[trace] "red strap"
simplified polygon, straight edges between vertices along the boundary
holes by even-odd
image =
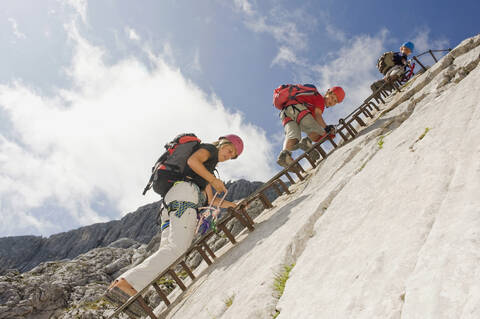
[[[326,135],[326,134],[323,135],[318,138],[318,139],[312,141],[314,142],[318,142],[323,139]],[[335,136],[335,134],[330,134],[329,138],[334,138]]]
[[[292,99],[288,101],[284,104],[283,108],[287,108],[285,107],[292,105],[301,104],[301,103],[294,99]]]
[[[285,117],[282,121],[282,125],[284,126],[289,122],[294,120],[289,117]]]
[[[311,113],[309,109],[307,109],[300,111],[300,113],[298,115],[296,121],[298,125],[302,119],[308,114],[312,114]],[[282,125],[284,126],[289,122],[294,120],[287,116],[282,120]]]
[[[192,136],[187,136],[189,135],[185,136],[184,136],[179,139],[179,144],[182,144],[187,143],[192,141],[196,141],[201,142],[199,138]]]
[[[298,114],[296,122],[297,121],[298,125],[300,122],[306,115],[311,114],[310,110],[308,109],[306,109],[302,111]]]

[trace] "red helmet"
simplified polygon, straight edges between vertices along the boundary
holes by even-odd
[[[243,143],[242,139],[238,136],[234,134],[230,134],[223,136],[219,137],[219,139],[226,139],[233,144],[234,147],[236,151],[236,156],[235,158],[239,156],[242,153],[243,149]]]
[[[335,86],[329,89],[329,90],[335,94],[339,103],[343,101],[345,97],[345,93],[342,87],[339,86]]]

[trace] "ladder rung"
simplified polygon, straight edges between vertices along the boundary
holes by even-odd
[[[196,279],[195,278],[194,274],[193,273],[186,263],[184,262],[186,261],[181,261],[180,264],[187,273],[192,280]]]
[[[178,277],[173,269],[170,269],[168,272],[170,275],[175,281],[180,288],[184,291],[187,289],[186,287],[179,277]]]

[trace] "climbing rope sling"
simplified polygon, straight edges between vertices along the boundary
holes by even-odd
[[[175,200],[171,202],[166,205],[167,211],[169,216],[171,212],[175,212],[176,217],[180,218],[187,209],[192,208],[197,210],[197,220],[198,220],[195,233],[199,233],[199,230],[202,235],[209,229],[212,228],[216,233],[216,222],[220,213],[220,207],[224,200],[228,192],[226,191],[215,208],[213,204],[219,195],[218,191],[215,193],[211,202],[208,207],[198,207],[198,205],[194,203],[186,201],[179,201]],[[169,219],[162,223],[161,228],[162,231],[169,227],[170,223]],[[210,220],[207,217],[212,216]]]

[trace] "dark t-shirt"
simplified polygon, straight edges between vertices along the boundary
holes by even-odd
[[[403,54],[400,52],[395,52],[393,56],[393,60],[395,64],[395,65],[399,65],[406,66],[407,62],[407,55]]]
[[[203,144],[203,143],[199,145],[198,149],[203,149],[207,150],[210,154],[209,158],[203,164],[209,172],[213,174],[217,164],[218,164],[218,150],[215,145],[211,144]],[[196,173],[187,165],[185,168],[184,174],[189,177],[191,181],[197,185],[198,185],[201,190],[204,190],[208,182]]]

